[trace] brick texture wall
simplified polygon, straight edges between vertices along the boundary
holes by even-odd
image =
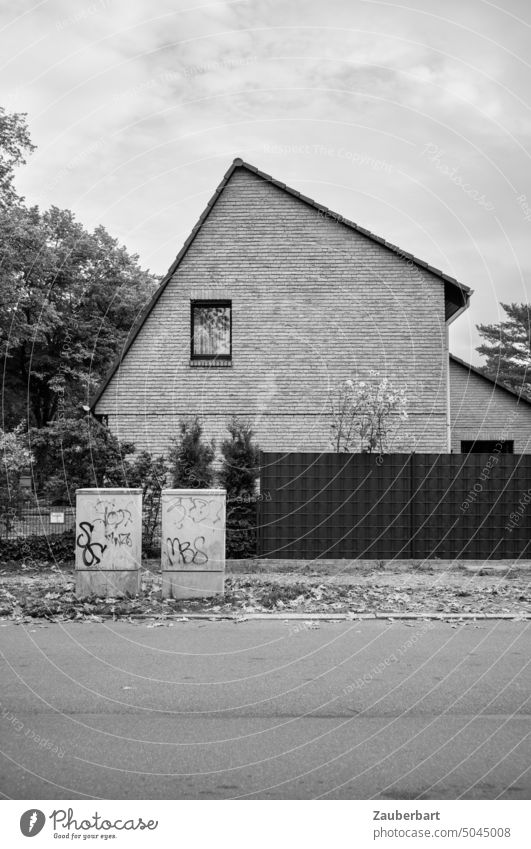
[[[132,439],[141,448],[164,453],[182,415],[198,414],[203,418],[207,437],[224,438],[226,421],[234,413],[252,420],[263,450],[327,450],[329,436],[328,389],[346,377],[365,378],[373,368],[400,386],[407,385],[410,418],[401,429],[394,450],[447,451],[447,347],[444,317],[444,282],[426,270],[419,269],[399,255],[312,208],[242,167],[236,169],[98,404],[95,413],[108,415],[111,429],[122,438]],[[190,364],[190,302],[191,298],[231,298],[233,307],[233,354],[231,367],[198,367]]]
[[[524,402],[518,403],[516,398],[458,363],[450,360],[450,384],[452,439],[452,450],[457,452],[461,451],[461,440],[472,440],[476,439],[489,440],[514,440],[514,453],[531,453],[531,405]]]

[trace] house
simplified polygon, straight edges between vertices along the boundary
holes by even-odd
[[[329,390],[347,377],[368,378],[373,370],[407,390],[409,418],[401,427],[393,447],[395,451],[456,452],[477,440],[502,440],[518,451],[531,451],[531,406],[448,354],[448,326],[468,307],[471,290],[460,282],[236,158],[131,334],[125,348],[93,400],[91,408],[120,439],[135,441],[137,447],[164,454],[182,416],[199,414],[207,438],[225,439],[227,420],[234,414],[251,420],[262,450],[327,451],[330,432]]]
[[[491,452],[497,445],[503,452],[522,454],[531,452],[531,402],[519,396],[510,389],[485,376],[482,372],[455,356],[450,354],[450,373],[451,447],[454,452],[480,451]]]

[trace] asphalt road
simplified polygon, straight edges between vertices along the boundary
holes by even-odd
[[[530,622],[487,621],[453,627],[449,623],[366,621],[306,626],[301,622],[186,622],[154,628],[142,623],[4,625],[0,628],[1,664],[1,793],[15,799],[147,798],[206,799],[233,798],[526,799],[530,798],[529,698]]]

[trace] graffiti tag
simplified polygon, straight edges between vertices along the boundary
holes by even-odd
[[[209,510],[211,502],[202,498],[194,496],[187,496],[185,497],[175,497],[168,509],[168,513],[174,510],[178,511],[175,520],[175,527],[179,529],[183,526],[185,519],[188,517],[196,524],[204,522],[208,517]]]
[[[105,535],[105,537],[109,542],[115,546],[120,546],[124,545],[128,547],[132,547],[132,543],[131,536],[130,532],[114,534],[116,533],[111,532]]]
[[[82,554],[83,564],[86,566],[98,565],[101,561],[101,556],[108,546],[98,543],[92,542],[92,534],[94,529],[94,525],[88,522],[81,522],[79,526],[82,532],[78,536],[76,540],[76,545],[82,549]],[[95,551],[96,547],[100,550],[98,555]],[[86,537],[82,540],[83,535]]]
[[[116,509],[114,502],[104,501],[99,501],[96,505],[96,511],[103,514],[94,518],[94,524],[100,521],[103,525],[105,539],[115,546],[125,545],[132,548],[130,532],[124,532],[123,529],[132,523],[132,515],[130,510],[126,508],[122,509]]]
[[[196,565],[205,565],[208,561],[208,556],[204,550],[199,546],[205,544],[205,536],[199,536],[194,539],[193,545],[188,541],[182,541],[177,537],[171,538],[167,537],[167,552],[171,564],[174,565],[174,559],[177,558],[177,563],[184,565],[188,565],[192,563]]]

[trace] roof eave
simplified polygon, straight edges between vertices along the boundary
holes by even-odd
[[[235,158],[179,252],[157,290],[146,306],[129,334],[122,350],[114,362],[99,388],[90,401],[89,406],[92,413],[115,375],[151,311],[161,296],[202,226],[236,168],[244,168],[322,213],[396,253],[419,267],[428,271],[445,282],[445,301],[448,309],[448,303],[458,303],[454,312],[467,306],[472,290],[452,277],[380,237],[285,184],[239,158]],[[452,292],[452,297],[448,297],[448,292]],[[447,291],[446,283],[450,287]]]
[[[483,373],[481,370],[458,357],[452,354],[449,355],[450,360],[461,366],[468,371],[473,373],[493,385],[497,388],[509,394],[519,402],[522,401],[531,406],[531,400],[523,394],[520,394],[496,380]]]
[[[158,288],[142,311],[138,319],[133,326],[126,340],[122,350],[115,359],[101,385],[89,401],[89,408],[92,413],[120,366],[150,313],[160,298],[183,258],[210,213],[227,182],[237,166],[235,159],[225,174],[221,182],[208,202],[200,217],[161,282]]]
[[[459,284],[447,281],[444,282],[445,293],[445,319],[447,323],[451,323],[469,307],[471,290]]]
[[[464,295],[470,297],[473,293],[472,289],[446,273],[393,244],[372,232],[328,208],[322,204],[279,181],[270,175],[245,162],[240,158],[236,158],[233,163],[233,167],[242,167],[269,182],[315,209],[324,213],[329,217],[380,244],[421,268],[426,270],[455,287]]]

